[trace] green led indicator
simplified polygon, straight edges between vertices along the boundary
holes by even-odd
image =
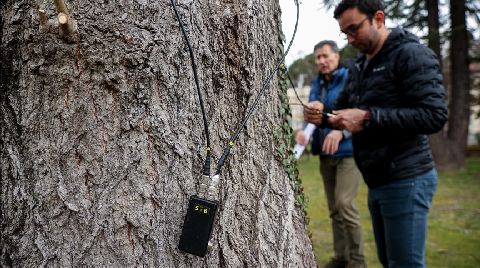
[[[201,214],[203,214],[208,215],[209,213],[209,208],[205,206],[203,206],[197,203],[195,203],[194,206],[194,212]]]

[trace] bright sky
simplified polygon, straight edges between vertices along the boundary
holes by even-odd
[[[337,22],[333,17],[333,9],[328,11],[323,7],[322,0],[299,0],[300,4],[300,12],[297,33],[294,41],[289,53],[286,58],[287,67],[297,59],[301,58],[313,52],[314,45],[320,41],[326,39],[332,40],[337,42],[340,49],[348,43],[339,37],[339,27]],[[296,6],[294,0],[279,0],[282,11],[282,25],[286,40],[285,49],[292,37],[296,19]]]

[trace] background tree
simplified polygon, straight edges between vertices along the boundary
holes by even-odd
[[[393,19],[395,23],[409,29],[415,28],[418,29],[426,29],[427,32],[425,36],[419,36],[427,40],[428,45],[442,60],[442,55],[440,47],[441,42],[445,40],[445,37],[442,41],[440,31],[440,23],[444,24],[448,22],[445,17],[442,17],[442,21],[440,21],[439,10],[439,4],[438,0],[425,0],[403,1],[385,0],[386,13],[388,19]]]
[[[433,146],[436,153],[436,161],[442,166],[448,168],[452,167],[457,168],[464,166],[465,153],[467,147],[468,129],[470,114],[470,82],[469,59],[469,41],[466,20],[466,9],[465,0],[450,0],[450,6],[451,28],[450,51],[450,59],[451,89],[448,128],[446,142],[442,142]],[[445,148],[449,149],[445,152]]]
[[[288,68],[288,71],[291,76],[295,81],[299,81],[301,75],[303,75],[304,83],[304,85],[310,85],[310,84],[313,79],[318,73],[316,70],[317,68],[315,64],[315,57],[313,53],[310,53],[303,58],[295,60]]]
[[[273,80],[268,93],[244,130],[224,168],[218,194],[220,205],[212,237],[213,247],[205,259],[182,253],[177,248],[189,197],[196,193],[205,150],[205,141],[188,52],[169,1],[67,1],[67,8],[79,27],[73,36],[61,39],[55,24],[46,32],[40,34],[36,0],[6,0],[1,5],[0,134],[0,267],[80,267],[314,267],[315,263],[298,194],[299,188],[292,166],[291,137],[282,127],[287,126],[286,87],[280,87],[277,77]],[[218,155],[261,87],[269,71],[282,53],[279,4],[274,0],[254,4],[250,1],[184,1],[177,3],[194,48],[211,131],[214,155]],[[51,20],[58,14],[51,1],[44,1],[46,13]]]

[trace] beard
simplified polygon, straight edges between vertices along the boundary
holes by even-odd
[[[366,55],[373,53],[375,47],[373,41],[369,40],[368,42],[353,44],[351,45],[353,46],[357,49],[363,54],[368,54]]]

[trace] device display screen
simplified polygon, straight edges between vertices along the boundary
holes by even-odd
[[[209,213],[209,208],[200,204],[196,203],[194,203],[194,212],[200,214],[208,215]]]

